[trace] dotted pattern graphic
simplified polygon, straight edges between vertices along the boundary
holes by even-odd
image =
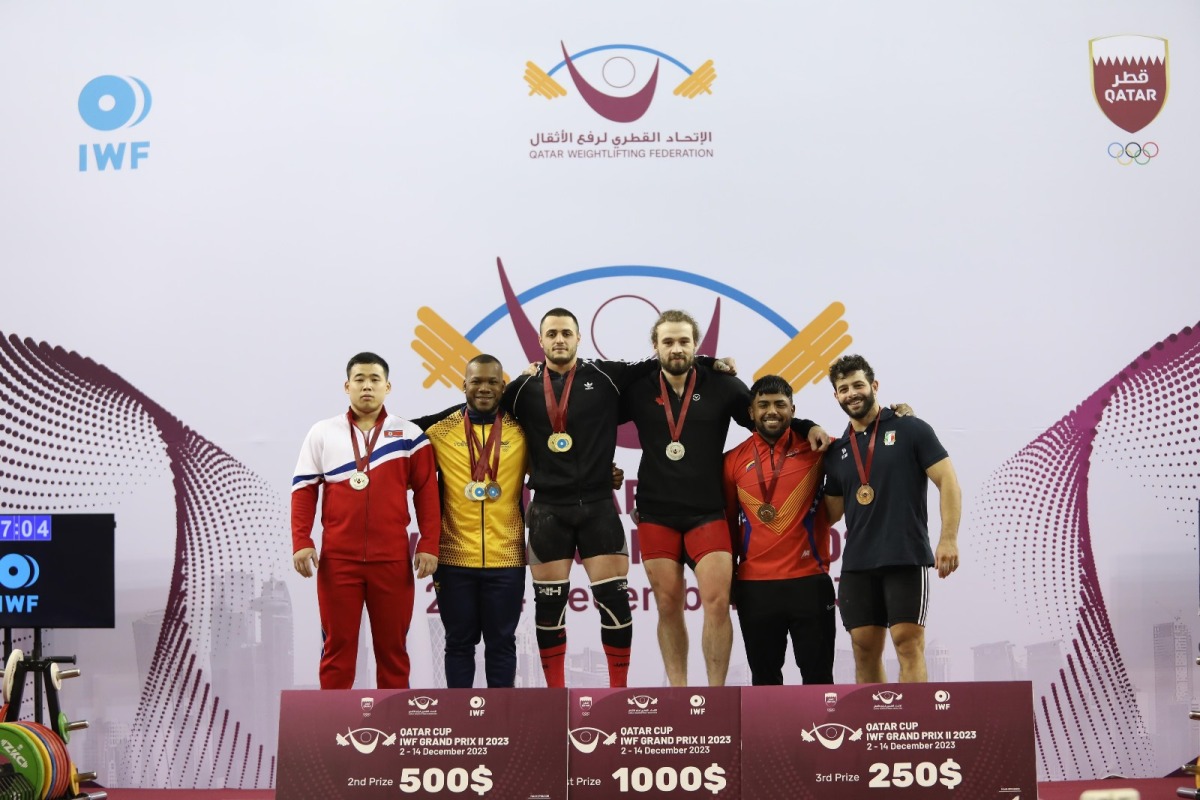
[[[1047,639],[1069,643],[1056,679],[1049,685],[1034,685],[1038,728],[1039,775],[1044,779],[1079,779],[1106,774],[1146,775],[1152,768],[1152,752],[1104,600],[1094,558],[1087,499],[1090,467],[1095,451],[1106,453],[1105,459],[1152,491],[1180,522],[1181,533],[1196,550],[1200,410],[1200,333],[1190,326],[1155,345],[993,473],[983,488],[968,540],[982,542],[984,567],[1015,611]]]
[[[175,557],[165,616],[147,679],[142,689],[122,774],[135,776],[135,785],[155,785],[165,788],[192,787],[265,788],[274,784],[275,757],[264,750],[252,726],[266,722],[246,718],[250,712],[231,707],[214,693],[207,671],[212,644],[234,636],[229,618],[213,610],[232,603],[247,606],[254,597],[230,597],[231,593],[253,592],[255,580],[232,584],[222,577],[237,573],[262,578],[271,575],[280,555],[288,518],[279,493],[219,448],[204,439],[115,373],[77,353],[0,334],[0,513],[108,512],[117,514],[117,540],[132,533],[121,526],[121,506],[148,485],[170,479],[174,487],[176,515],[173,537]],[[168,783],[160,782],[164,764]]]

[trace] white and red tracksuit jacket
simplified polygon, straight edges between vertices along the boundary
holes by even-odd
[[[358,437],[360,453],[366,454],[366,434],[350,423],[347,413],[318,422],[310,430],[302,446],[292,482],[292,552],[315,546],[312,534],[320,483],[325,485],[321,511],[322,541],[320,551],[321,558],[367,561],[408,560],[409,488],[412,492],[419,533],[417,552],[439,555],[440,506],[434,449],[421,429],[409,421],[381,410],[385,422],[370,458],[369,485],[360,491],[352,488],[347,481],[356,470],[351,433]]]

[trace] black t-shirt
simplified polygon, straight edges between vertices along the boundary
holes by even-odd
[[[520,376],[507,386],[502,399],[502,407],[514,416],[525,432],[530,465],[529,487],[540,501],[559,505],[593,501],[612,497],[612,466],[616,446],[618,407],[621,390],[637,377],[658,370],[658,359],[630,362],[579,359],[567,403],[566,430],[574,441],[567,452],[553,452],[547,446],[552,429],[545,397],[542,373],[544,364],[535,376]],[[551,370],[551,385],[560,404],[566,376]]]
[[[672,441],[661,394],[660,369],[635,381],[621,395],[621,420],[635,422],[642,450],[638,473],[637,510],[651,516],[691,516],[724,512],[723,461],[730,420],[746,428],[753,428],[749,415],[750,391],[739,378],[718,373],[699,362],[696,367],[696,381],[680,438],[686,452],[682,459],[673,462],[666,456],[666,447]],[[682,410],[683,398],[667,385],[667,393],[677,425]],[[814,423],[809,420],[793,420],[793,429],[805,437]]]
[[[935,563],[929,539],[927,499],[929,482],[925,470],[949,456],[932,429],[926,422],[915,417],[900,417],[885,407],[880,413],[873,462],[867,481],[874,491],[874,501],[862,506],[855,497],[861,484],[849,437],[855,436],[865,469],[874,422],[863,432],[855,434],[851,426],[831,445],[824,458],[826,476],[825,493],[844,498],[847,537],[842,556],[842,569],[852,571],[899,565],[931,566]]]

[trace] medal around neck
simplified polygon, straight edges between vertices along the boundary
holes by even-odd
[[[665,451],[667,458],[673,461],[680,461],[685,455],[686,451],[685,447],[681,442],[673,441],[667,445]]]
[[[860,486],[856,493],[856,498],[860,505],[869,505],[873,501],[875,494],[873,488],[869,485],[865,484]]]
[[[548,447],[552,452],[561,453],[569,451],[573,444],[573,440],[569,433],[563,432],[556,432],[551,435],[548,440]]]
[[[475,481],[471,481],[465,485],[464,493],[467,499],[478,502],[484,501],[487,497],[486,486],[483,482]]]
[[[502,494],[502,489],[499,483],[495,481],[488,481],[485,486],[485,494],[487,499],[494,501],[499,499]]]
[[[348,481],[352,489],[361,491],[367,487],[369,483],[369,476],[365,472],[356,470],[350,477]]]
[[[756,511],[756,514],[761,521],[765,523],[769,523],[775,520],[778,513],[776,508],[771,503],[762,503]]]

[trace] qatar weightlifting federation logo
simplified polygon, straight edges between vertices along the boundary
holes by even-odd
[[[587,297],[597,304],[590,316],[579,314],[581,333],[586,333],[601,359],[621,358],[621,354],[607,353],[598,339],[599,320],[616,303],[625,304],[619,328],[627,330],[644,322],[646,332],[662,309],[658,303],[627,290],[632,286],[644,287],[676,301],[685,289],[712,294],[713,310],[696,353],[716,357],[723,316],[722,301],[731,301],[775,332],[776,348],[753,375],[754,379],[772,373],[786,378],[796,393],[827,380],[828,368],[853,342],[842,302],[832,301],[799,329],[767,304],[735,287],[710,278],[674,268],[634,265],[598,267],[564,274],[518,293],[513,288],[501,260],[497,257],[497,268],[503,302],[463,333],[430,307],[419,307],[412,349],[420,356],[428,373],[422,385],[428,389],[439,383],[450,389],[460,388],[468,361],[483,352],[477,342],[501,322],[510,324],[529,363],[544,360],[536,323],[525,310],[534,300],[595,282],[595,287],[588,286]],[[618,445],[640,450],[635,432],[627,425],[619,434]],[[569,300],[559,298],[543,300],[545,307],[574,304]],[[607,298],[603,287],[618,283]],[[756,341],[771,341],[771,336],[755,336]],[[750,321],[739,320],[741,327]]]
[[[602,117],[613,122],[628,123],[638,120],[646,113],[654,99],[664,61],[684,74],[684,79],[673,88],[673,95],[689,100],[712,93],[712,86],[717,76],[712,59],[705,60],[697,69],[690,68],[682,61],[666,53],[646,46],[631,44],[607,44],[592,47],[570,54],[564,42],[559,42],[563,59],[547,71],[527,60],[524,78],[531,96],[537,95],[549,100],[567,96],[569,92],[554,76],[565,68],[571,82],[588,107]],[[597,84],[605,84],[609,89],[599,89]]]
[[[546,71],[533,61],[527,61],[524,77],[530,95],[552,101],[569,96],[568,84],[590,110],[604,120],[624,125],[640,120],[647,114],[667,76],[679,81],[671,92],[676,99],[693,100],[711,95],[717,75],[712,58],[693,68],[682,60],[657,49],[637,44],[605,44],[570,53],[564,42],[559,43],[562,60]],[[715,156],[712,130],[655,129],[631,131],[619,127],[611,130],[566,129],[536,132],[530,138],[529,158],[550,160],[595,159],[707,159]],[[684,116],[690,126],[694,124],[694,116]],[[659,121],[663,123],[663,115],[655,114]],[[563,116],[578,123],[579,119]]]
[[[374,728],[363,727],[355,729],[347,729],[346,734],[338,733],[334,736],[337,746],[352,746],[358,752],[365,755],[371,754],[381,743],[385,748],[395,745],[398,734],[385,732]]]

